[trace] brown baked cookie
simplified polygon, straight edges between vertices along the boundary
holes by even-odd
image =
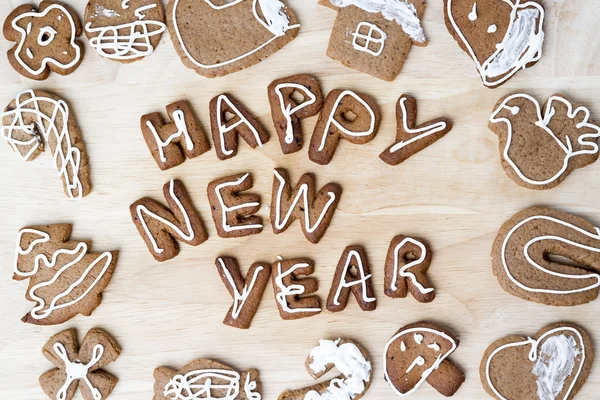
[[[435,297],[435,292],[427,276],[427,271],[431,263],[432,257],[432,251],[426,242],[422,239],[401,235],[392,238],[387,255],[385,267],[384,288],[384,292],[388,297],[395,298],[405,298],[409,291],[418,302],[427,303],[433,301]]]
[[[451,121],[445,118],[438,118],[427,122],[417,126],[417,102],[415,98],[404,93],[398,100],[396,113],[397,123],[397,127],[396,142],[385,150],[379,157],[386,163],[390,165],[398,165],[413,155],[421,151],[430,146],[443,137],[452,129],[452,125]]]
[[[42,350],[43,355],[56,367],[42,374],[39,379],[40,386],[48,397],[53,400],[70,400],[74,398],[78,387],[84,400],[92,400],[105,399],[111,394],[119,379],[102,369],[119,357],[121,350],[114,338],[104,331],[98,328],[92,328],[85,336],[80,347],[77,338],[77,333],[75,329],[68,329],[53,336],[44,346]]]
[[[86,35],[92,48],[102,57],[124,63],[130,63],[141,59],[151,54],[160,42],[163,33],[166,29],[164,10],[160,0],[89,0],[85,10],[84,21]]]
[[[43,226],[32,226],[21,229],[17,235],[16,252],[13,279],[20,280],[30,279],[25,299],[36,303],[34,307],[21,321],[38,325],[54,325],[62,323],[80,314],[88,316],[100,305],[103,291],[111,280],[118,259],[118,251],[109,251],[101,253],[91,252],[91,242],[69,240],[73,229],[69,223]]]
[[[260,233],[263,228],[262,219],[254,214],[260,210],[260,195],[256,194],[239,194],[253,187],[253,180],[250,173],[241,173],[218,179],[210,182],[207,189],[208,199],[211,206],[212,216],[219,236],[223,238],[229,238],[242,237]]]
[[[167,8],[167,21],[172,41],[176,50],[185,66],[194,70],[199,74],[209,78],[222,76],[239,71],[262,61],[282,48],[296,37],[300,26],[296,17],[284,0],[207,0],[203,1],[191,0],[169,0]]]
[[[500,400],[559,399],[566,400],[573,399],[585,383],[589,375],[594,358],[593,344],[589,336],[583,329],[572,324],[560,322],[544,327],[535,336],[509,336],[499,340],[490,345],[484,354],[480,367],[480,376],[483,387],[491,397]]]
[[[556,187],[574,170],[585,167],[597,161],[599,153],[600,126],[590,118],[590,110],[578,104],[572,103],[562,95],[557,94],[550,97],[543,107],[536,99],[529,95],[520,93],[507,96],[498,101],[490,118],[489,127],[498,137],[502,165],[509,177],[523,187],[540,190]]]
[[[272,117],[282,150],[285,155],[299,151],[303,145],[303,136],[301,120],[307,118],[317,115],[321,110],[323,106],[323,96],[319,82],[312,75],[302,74],[288,77],[276,80],[271,83],[268,88],[268,95],[271,108]]]
[[[210,110],[211,125],[211,129],[217,155],[220,160],[225,160],[233,157],[237,155],[238,147],[238,136],[242,138],[252,148],[261,147],[271,138],[258,119],[257,119],[239,102],[229,94],[221,94],[212,99],[209,106]]]
[[[492,249],[493,272],[503,289],[513,295],[529,301],[555,306],[573,306],[587,303],[596,299],[600,289],[600,229],[584,219],[568,213],[548,208],[532,207],[516,214],[500,228]]]
[[[409,395],[416,391],[421,385],[425,381],[443,395],[447,397],[453,396],[465,380],[464,372],[448,358],[456,349],[460,341],[446,329],[429,322],[420,322],[402,327],[387,343],[384,352],[384,378],[397,395],[404,397]]]
[[[277,167],[274,171],[274,178],[270,216],[272,226],[275,234],[283,233],[298,218],[301,222],[302,229],[305,236],[311,243],[315,244],[319,242],[327,230],[339,202],[342,192],[342,187],[334,183],[328,183],[316,194],[316,184],[314,174],[307,173],[302,176],[292,191],[288,174],[286,170]]]
[[[248,271],[244,279],[241,274],[236,258],[223,256],[216,259],[216,266],[220,276],[227,289],[234,301],[225,318],[223,323],[230,326],[242,329],[248,329],[257,311],[264,292],[271,276],[271,264],[258,262],[253,264]]]
[[[490,0],[444,0],[445,18],[447,29],[461,47],[473,60],[485,86],[492,88],[498,87],[510,79],[517,71],[533,66],[541,57],[544,38],[543,26],[545,17],[545,11],[541,0],[506,1]]]
[[[52,155],[54,167],[58,170],[63,183],[63,188],[69,199],[78,200],[90,193],[92,189],[88,158],[78,125],[73,114],[64,100],[52,94],[38,90],[26,90],[15,97],[8,105],[1,116],[2,128],[2,136],[23,161],[32,161],[48,147]]]
[[[373,140],[377,133],[380,123],[380,111],[375,99],[370,96],[356,93],[352,91],[336,89],[330,92],[325,100],[324,106],[314,129],[310,144],[309,153],[310,160],[321,165],[327,165],[333,157],[340,139],[344,139],[355,144],[364,144]]]
[[[192,246],[197,246],[208,240],[208,235],[183,183],[178,180],[172,180],[163,186],[163,194],[169,206],[169,210],[153,199],[146,197],[134,202],[130,207],[130,212],[132,219],[151,254],[157,261],[162,262],[176,257],[179,253],[178,240]]]
[[[339,10],[330,39],[327,54],[330,58],[337,60],[347,66],[386,81],[393,81],[400,72],[413,44],[423,47],[428,45],[421,23],[426,6],[426,0],[388,0],[375,2],[371,1],[351,0],[319,0],[320,4]]]
[[[316,278],[305,278],[299,279],[298,276],[307,276],[314,273],[314,263],[306,259],[296,259],[284,260],[279,257],[278,261],[272,266],[272,280],[276,302],[281,318],[285,320],[292,320],[309,317],[321,313],[320,300],[317,296],[306,296],[318,291],[318,282]]]
[[[336,367],[341,374],[337,377],[302,389],[284,391],[277,400],[333,399],[348,399],[357,400],[361,399],[370,387],[372,380],[372,368],[368,354],[359,344],[349,340],[338,339],[334,340],[320,340],[319,345],[311,350],[310,354],[306,361],[306,369],[316,381]]]
[[[332,312],[338,312],[342,311],[346,308],[349,298],[351,292],[354,296],[363,311],[371,311],[375,310],[377,305],[371,277],[372,277],[369,262],[365,250],[362,246],[348,246],[344,251],[338,263],[334,276],[332,285],[327,300],[327,309]]]
[[[254,400],[260,399],[262,387],[257,370],[252,369],[241,373],[226,365],[212,360],[202,359],[191,362],[179,370],[163,367],[156,368],[154,372],[154,395],[153,400],[207,399]]]
[[[170,104],[166,108],[170,123],[164,124],[160,113],[156,112],[142,116],[140,124],[144,139],[154,159],[161,170],[166,170],[182,164],[186,158],[195,158],[210,150],[211,146],[205,132],[196,116],[194,111],[187,101],[183,100]]]

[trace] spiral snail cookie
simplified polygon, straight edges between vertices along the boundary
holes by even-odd
[[[129,63],[139,60],[151,54],[159,43],[163,33],[166,29],[164,8],[159,0],[89,0],[85,9],[84,22],[85,33],[92,48],[102,57],[124,63]]]
[[[428,44],[421,21],[426,7],[426,0],[320,0],[319,3],[339,11],[337,15],[330,38],[327,54],[330,58],[340,61],[344,65],[386,81],[393,81],[401,71],[413,45],[423,47]]]
[[[4,21],[3,34],[8,41],[16,43],[7,53],[9,62],[15,71],[29,79],[40,80],[47,79],[51,71],[63,75],[67,75],[75,71],[80,65],[83,55],[83,47],[77,38],[82,34],[82,26],[78,16],[70,7],[60,2],[51,0],[43,0],[37,7],[25,4],[14,9]]]
[[[103,369],[108,365],[117,360],[121,352],[119,345],[111,335],[99,328],[93,328],[88,331],[80,345],[77,339],[77,333],[75,329],[70,329],[60,332],[49,339],[42,349],[42,354],[56,367],[41,375],[39,379],[40,386],[48,397],[52,400],[70,400],[74,398],[78,387],[83,400],[96,400],[108,398],[119,379]]]
[[[493,342],[485,352],[480,365],[480,377],[483,387],[490,396],[498,400],[529,400],[533,399],[546,400],[572,400],[585,384],[590,373],[594,359],[593,341],[584,329],[570,323],[558,322],[542,328],[537,334],[530,336],[511,335]]]
[[[70,240],[72,227],[69,223],[43,226],[32,226],[21,229],[17,234],[13,280],[29,280],[25,299],[35,303],[31,311],[22,318],[23,322],[39,325],[55,325],[65,322],[79,314],[89,316],[101,303],[102,293],[110,282],[117,263],[118,251],[109,251],[97,253],[91,251],[91,242]]]
[[[307,259],[285,259],[278,257],[278,259],[272,266],[272,281],[275,299],[281,318],[285,320],[292,320],[304,318],[316,315],[321,312],[320,299],[316,296],[311,294],[316,293],[318,289],[318,282],[316,278],[298,278],[301,276],[308,276],[314,273],[315,268],[313,262]]]
[[[216,361],[205,359],[201,359],[192,362],[178,370],[166,367],[159,367],[154,370],[154,395],[153,400],[185,400],[208,399],[249,400],[261,400],[262,385],[259,380],[259,374],[257,370],[252,369],[240,373],[231,367]]]
[[[503,289],[513,295],[526,300],[553,306],[573,306],[587,303],[594,300],[598,297],[600,285],[600,229],[583,218],[555,209],[540,207],[532,207],[516,214],[501,227],[492,248],[493,272]]]
[[[374,139],[378,131],[381,120],[379,106],[373,97],[348,90],[337,89],[330,92],[326,98],[321,112],[314,129],[310,144],[309,153],[310,160],[321,165],[328,165],[335,154],[340,138],[355,144],[365,144]]]
[[[4,110],[1,116],[2,128],[2,136],[22,161],[31,161],[37,158],[47,147],[50,151],[55,169],[59,171],[59,175],[62,179],[64,192],[72,200],[79,200],[90,193],[92,189],[87,152],[78,126],[74,116],[66,102],[53,94],[38,90],[26,90],[15,97]]]
[[[396,394],[402,398],[415,392],[425,381],[443,395],[449,397],[455,394],[465,380],[464,372],[448,358],[457,348],[459,344],[459,340],[447,330],[433,323],[427,322],[420,322],[402,327],[386,344],[383,358],[384,378]]]
[[[167,8],[167,22],[173,44],[183,63],[187,67],[206,77],[211,78],[227,75],[259,63],[282,48],[297,36],[300,26],[296,17],[284,0],[235,0],[231,1],[217,0],[169,0]]]
[[[284,154],[289,154],[299,151],[303,145],[303,136],[301,120],[317,115],[322,109],[324,100],[320,84],[312,75],[302,74],[279,79],[272,82],[268,88],[268,95],[271,108],[271,115],[278,135],[281,148]]]
[[[362,398],[369,389],[372,381],[372,368],[369,356],[365,349],[355,342],[347,339],[339,339],[335,340],[320,340],[318,345],[312,349],[305,363],[308,372],[316,381],[335,368],[341,375],[329,380],[300,389],[284,391],[277,400],[306,400],[347,399],[358,400]]]
[[[598,160],[600,147],[599,143],[600,133],[600,126],[592,120],[590,110],[583,106],[568,100],[565,96],[558,94],[552,95],[543,106],[532,96],[522,93],[515,93],[502,98],[496,105],[489,121],[489,127],[498,137],[502,165],[507,175],[519,185],[529,189],[542,190],[554,188],[560,184],[575,170],[586,167]]]
[[[531,67],[540,60],[545,35],[543,28],[545,17],[545,12],[542,0],[444,0],[445,20],[447,28],[459,45],[473,60],[485,86],[491,88],[497,87],[505,83],[520,70]]]
[[[160,114],[156,112],[142,116],[140,122],[142,134],[147,145],[160,170],[166,170],[182,164],[188,158],[195,158],[209,151],[211,147],[205,132],[194,111],[187,101],[183,100],[166,105],[166,110],[170,122],[165,124]]]

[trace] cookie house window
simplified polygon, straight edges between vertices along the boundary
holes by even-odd
[[[359,51],[368,53],[374,56],[379,56],[383,51],[386,39],[386,35],[385,32],[373,24],[365,22],[360,22],[357,27],[356,32],[353,33],[353,47]]]

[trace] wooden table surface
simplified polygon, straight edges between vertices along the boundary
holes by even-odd
[[[68,100],[79,124],[88,150],[94,187],[91,195],[78,202],[68,202],[48,153],[25,165],[4,142],[0,148],[1,273],[0,286],[0,391],[7,400],[45,399],[37,380],[51,365],[40,352],[48,337],[66,328],[76,327],[81,337],[92,326],[108,330],[124,348],[121,356],[106,369],[121,378],[110,400],[150,399],[153,395],[153,368],[163,365],[178,368],[197,358],[215,358],[240,369],[259,368],[264,400],[273,400],[284,390],[314,383],[305,370],[304,359],[321,338],[345,337],[357,340],[369,350],[374,368],[374,381],[364,400],[396,398],[383,379],[382,355],[385,342],[403,325],[427,319],[446,324],[462,341],[452,359],[465,370],[466,380],[455,399],[487,399],[477,372],[483,352],[492,341],[511,333],[533,334],[546,324],[563,320],[575,322],[586,328],[600,346],[599,302],[571,308],[556,308],[530,303],[503,292],[491,270],[490,248],[499,227],[515,212],[533,205],[548,205],[579,214],[600,225],[600,164],[577,171],[555,190],[540,192],[522,189],[506,176],[500,165],[497,138],[487,127],[487,120],[498,98],[521,89],[543,100],[557,91],[589,106],[593,115],[600,116],[600,37],[596,26],[600,3],[587,0],[544,0],[547,12],[544,56],[534,68],[518,73],[510,82],[495,91],[483,87],[470,58],[461,51],[444,26],[442,1],[430,1],[423,22],[430,44],[425,48],[413,47],[401,75],[391,84],[345,68],[324,55],[335,13],[311,0],[289,0],[303,24],[298,38],[261,64],[226,77],[208,80],[183,67],[166,33],[153,56],[126,66],[99,58],[87,44],[83,64],[67,78],[55,74],[41,83],[22,78],[0,56],[0,102],[3,108],[18,93],[31,87],[48,90]],[[373,312],[361,312],[353,298],[343,313],[324,312],[306,320],[284,321],[279,318],[270,284],[250,330],[242,331],[221,324],[232,302],[213,265],[217,255],[236,256],[245,272],[253,261],[274,261],[276,256],[313,258],[320,287],[318,294],[325,301],[341,250],[352,243],[365,246],[372,266],[379,307]],[[32,305],[24,299],[26,282],[11,281],[16,233],[27,224],[74,223],[73,239],[92,239],[95,251],[120,249],[118,266],[102,302],[91,317],[77,317],[59,326],[39,327],[19,322]],[[294,155],[282,156],[272,123],[265,89],[272,80],[296,73],[312,73],[321,81],[325,93],[336,88],[354,89],[376,96],[384,117],[377,138],[367,145],[357,146],[342,141],[330,166],[320,166],[309,161],[306,147]],[[138,126],[141,114],[163,110],[171,102],[185,98],[193,105],[207,131],[209,127],[208,102],[221,92],[231,92],[251,109],[271,132],[271,142],[254,151],[243,142],[236,158],[219,162],[214,151],[162,173],[150,155]],[[161,186],[172,178],[182,179],[208,228],[210,239],[198,248],[183,245],[179,257],[161,264],[154,261],[131,221],[128,206],[145,195],[162,201]],[[295,182],[303,172],[314,172],[319,186],[335,180],[345,191],[329,229],[319,245],[310,244],[303,236],[298,222],[281,235],[274,235],[267,221],[274,167],[288,168]],[[262,234],[239,239],[219,239],[211,218],[206,189],[208,182],[238,172],[251,172],[264,202],[260,213],[267,225]],[[435,252],[429,274],[438,293],[434,303],[423,305],[412,299],[389,299],[383,295],[383,265],[390,239],[399,233],[426,237]],[[396,127],[394,104],[402,92],[418,97],[421,121],[440,116],[452,117],[454,128],[443,140],[395,168],[381,162],[377,155],[393,142]],[[598,359],[578,399],[597,399],[600,386],[600,363]],[[443,398],[425,383],[411,398],[418,399]],[[5,0],[0,5],[1,20],[22,1]],[[85,1],[68,0],[82,17]],[[306,140],[317,118],[305,122]],[[0,39],[2,54],[13,45]]]

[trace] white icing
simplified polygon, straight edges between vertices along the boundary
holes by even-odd
[[[415,333],[413,336],[414,339],[417,344],[421,345],[424,338],[423,335],[419,333]]]
[[[312,374],[316,374],[323,373],[331,364],[346,378],[342,379],[333,379],[327,389],[321,394],[315,391],[310,391],[305,395],[304,400],[352,400],[356,395],[366,392],[366,384],[371,380],[371,364],[364,356],[356,345],[352,343],[345,343],[340,345],[340,339],[335,341],[327,340],[320,340],[319,345],[311,350],[310,357],[312,361],[309,365]]]
[[[226,267],[222,259],[218,257],[218,261],[225,276],[229,284],[233,291],[234,295],[234,302],[232,310],[232,318],[236,320],[239,316],[255,285],[259,275],[260,275],[260,272],[264,270],[264,266],[260,266],[255,269],[254,274],[251,281],[249,285],[245,285],[241,293],[238,291],[237,286],[234,280],[229,271]]]
[[[297,313],[301,312],[312,313],[317,313],[322,310],[319,308],[290,308],[287,299],[288,296],[302,296],[305,292],[305,287],[300,284],[294,284],[287,286],[284,284],[283,279],[288,276],[293,275],[296,270],[301,268],[305,268],[309,266],[309,264],[303,263],[297,263],[284,272],[282,272],[281,260],[277,264],[277,275],[275,278],[275,285],[277,289],[276,299],[284,312],[289,313]]]
[[[398,151],[408,145],[423,139],[429,136],[444,130],[447,128],[446,122],[442,121],[417,129],[412,129],[408,127],[408,118],[406,106],[407,97],[402,97],[399,102],[401,108],[403,128],[405,132],[412,135],[417,135],[406,141],[400,141],[390,148],[390,152],[393,153]]]
[[[66,378],[64,383],[58,391],[56,396],[56,400],[65,400],[67,397],[68,389],[75,380],[82,380],[88,387],[94,400],[102,400],[102,393],[96,388],[93,385],[87,376],[90,369],[100,361],[104,353],[104,346],[100,344],[96,344],[93,349],[92,358],[88,364],[82,364],[79,360],[75,361],[70,361],[66,350],[63,344],[58,342],[53,345],[53,350],[64,363],[65,367]]]
[[[487,32],[489,33],[493,33],[497,32],[497,25],[495,24],[493,24],[489,26]]]
[[[227,222],[227,213],[241,209],[259,206],[261,205],[257,202],[245,203],[234,206],[230,206],[226,205],[221,193],[221,190],[226,187],[236,186],[241,185],[249,176],[249,172],[236,181],[222,183],[216,186],[215,193],[218,199],[222,213],[222,227],[225,232],[230,232],[238,230],[253,229],[260,229],[264,226],[261,224],[229,225]]]
[[[103,277],[112,263],[112,253],[108,252],[102,253],[87,267],[79,278],[63,291],[57,294],[50,302],[46,309],[46,300],[35,294],[39,289],[43,289],[54,284],[58,280],[74,266],[78,264],[88,253],[88,245],[84,242],[79,242],[73,250],[65,249],[59,249],[48,258],[46,254],[41,252],[34,257],[32,270],[28,272],[20,269],[18,265],[19,257],[32,254],[36,246],[50,241],[50,236],[45,232],[27,228],[18,232],[16,246],[16,253],[13,272],[20,277],[30,277],[38,273],[41,266],[48,268],[54,268],[57,264],[59,258],[64,259],[65,255],[72,256],[72,260],[62,266],[49,281],[41,282],[31,287],[28,294],[32,301],[37,302],[30,313],[31,317],[37,320],[41,320],[51,315],[54,311],[74,305],[88,295]],[[104,260],[106,261],[94,279],[84,292],[71,301],[59,304],[60,300],[74,292],[80,292],[80,286],[88,276],[93,276],[92,270]],[[32,234],[40,237],[31,242],[26,250],[21,248],[22,239],[24,234]]]
[[[34,57],[34,56],[30,49],[28,48],[27,47],[26,52],[27,56],[31,59],[35,58]]]
[[[468,19],[473,22],[477,20],[478,19],[477,8],[477,4],[478,3],[474,2],[472,10],[468,15]]]
[[[38,45],[46,47],[47,46],[51,44],[55,37],[57,33],[57,31],[53,28],[48,26],[40,29],[39,32],[37,41]]]
[[[377,57],[383,52],[385,44],[387,38],[387,34],[377,26],[374,24],[366,22],[360,22],[357,27],[355,32],[352,34],[353,38],[352,44],[355,49],[362,52],[365,52]],[[367,28],[367,33],[361,33],[361,29],[365,27]],[[371,43],[375,45],[377,50],[371,50]],[[364,40],[364,44],[358,44],[358,39]],[[378,37],[375,37],[374,33],[377,33]]]
[[[109,9],[104,7],[104,6],[97,4],[95,6],[95,13],[89,18],[95,18],[99,16],[110,18],[116,17],[121,15],[115,10]]]
[[[493,384],[490,375],[491,362],[496,355],[507,348],[526,346],[530,346],[529,359],[534,364],[532,372],[537,378],[538,394],[539,400],[555,400],[557,395],[564,389],[564,382],[573,374],[577,356],[581,357],[577,371],[568,389],[560,400],[568,400],[583,368],[586,355],[583,337],[579,331],[571,327],[560,327],[548,331],[537,340],[529,338],[525,341],[509,343],[499,347],[491,353],[486,363],[486,379],[488,385],[500,400],[507,400]],[[568,337],[563,333],[556,337],[555,335],[559,332],[569,332],[577,336],[577,342],[572,335]],[[543,341],[544,343],[538,356],[538,349]]]
[[[434,343],[431,344],[427,346],[427,347],[432,349],[437,352],[438,352],[442,349],[441,348],[438,344],[434,342]]]
[[[129,2],[130,4],[130,0],[123,0],[121,4],[121,7],[124,9],[128,9],[130,7]]]
[[[392,290],[397,290],[397,283],[399,278],[401,277],[410,279],[412,283],[421,293],[426,294],[434,291],[434,288],[424,288],[418,281],[413,273],[408,270],[411,268],[417,266],[423,263],[427,255],[427,250],[423,243],[413,238],[405,238],[394,248],[394,268],[392,280],[390,286]],[[417,245],[420,249],[420,257],[417,259],[408,263],[401,268],[399,268],[399,251],[409,243]]]
[[[186,118],[184,112],[181,110],[177,110],[172,113],[172,121],[177,129],[177,131],[170,136],[163,142],[156,129],[150,120],[145,123],[152,133],[158,148],[160,159],[163,163],[167,161],[167,159],[164,153],[164,149],[170,145],[174,140],[183,137],[185,142],[186,148],[190,151],[194,149],[194,144],[189,134],[186,123]]]
[[[71,144],[71,136],[69,131],[70,113],[67,104],[62,100],[55,100],[49,97],[37,96],[33,90],[27,90],[17,95],[15,101],[15,110],[5,111],[0,117],[2,121],[8,118],[12,119],[11,124],[2,126],[2,134],[4,138],[17,154],[25,161],[29,161],[31,157],[43,145],[39,133],[49,144],[51,136],[56,145],[53,153],[54,165],[64,182],[67,194],[72,199],[81,200],[83,193],[82,184],[79,177],[79,172],[81,155],[80,150]],[[40,104],[49,104],[54,107],[50,114],[44,114],[40,108]],[[26,114],[30,114],[37,119],[33,124],[26,125],[24,119]],[[13,137],[15,132],[28,135],[30,139],[21,140]],[[32,146],[25,155],[21,152],[20,147],[26,148]],[[23,96],[30,96],[23,100]]]
[[[371,13],[381,13],[386,20],[395,21],[411,39],[417,42],[422,43],[426,41],[425,35],[415,6],[407,0],[330,0],[333,5],[337,7],[342,7],[355,6]]]
[[[600,147],[596,141],[600,136],[600,126],[590,123],[590,110],[582,106],[574,109],[572,103],[565,99],[559,96],[553,96],[549,98],[543,116],[539,102],[531,96],[526,94],[515,94],[506,98],[503,102],[494,112],[490,118],[490,123],[505,123],[507,126],[507,141],[504,149],[503,156],[506,161],[522,180],[532,185],[545,185],[553,182],[560,178],[568,168],[571,159],[580,155],[591,154],[598,154]],[[512,107],[508,105],[510,101],[514,99],[524,99],[535,105],[537,113],[537,121],[530,121],[535,123],[535,127],[544,130],[551,138],[555,140],[565,155],[562,168],[552,177],[542,181],[538,181],[527,177],[510,157],[510,150],[513,143],[513,135],[515,134],[512,123],[509,119],[498,116],[504,109],[508,110],[514,115],[518,114],[520,110],[519,107]],[[558,101],[567,107],[567,117],[573,119],[581,114],[583,115],[582,121],[576,125],[576,129],[582,129],[594,131],[580,135],[577,139],[577,143],[584,148],[577,151],[573,150],[572,140],[568,135],[566,138],[566,145],[548,126],[556,112],[553,103]],[[518,134],[524,134],[521,132],[515,132]]]
[[[275,207],[275,226],[279,231],[286,225],[299,201],[303,199],[305,231],[312,234],[318,228],[330,207],[335,201],[336,197],[334,192],[328,192],[329,198],[317,220],[313,226],[311,226],[310,215],[310,208],[312,204],[308,198],[308,184],[302,184],[287,213],[281,222],[281,202],[286,182],[284,178],[279,174],[277,170],[274,171],[275,176],[279,182]]]
[[[510,23],[503,41],[496,46],[496,51],[481,65],[472,47],[454,19],[452,11],[453,0],[447,0],[447,14],[451,23],[473,59],[485,85],[489,87],[495,87],[510,79],[518,70],[526,68],[528,64],[537,61],[541,58],[544,38],[543,26],[545,15],[543,6],[536,2],[530,1],[524,1],[502,0],[511,7]],[[503,76],[495,81],[489,80]]]
[[[425,364],[425,360],[422,356],[418,356],[408,368],[405,372],[405,374],[407,374],[414,369],[414,367],[418,366],[422,366]]]
[[[408,349],[407,348],[404,341],[403,342],[402,340],[401,345],[400,347],[402,352],[404,352]]]
[[[354,286],[361,285],[362,289],[362,297],[364,301],[368,303],[376,301],[375,297],[369,297],[367,293],[367,281],[372,278],[372,274],[366,275],[361,255],[357,251],[353,250],[348,253],[348,254],[344,268],[342,272],[340,283],[333,299],[333,303],[340,306],[339,297],[343,288],[350,288]],[[359,272],[360,279],[354,281],[350,283],[346,282],[346,276],[351,265],[352,258],[354,258],[356,262],[356,266]]]
[[[259,147],[264,146],[258,132],[252,124],[248,121],[234,104],[230,100],[227,95],[221,94],[218,98],[216,108],[217,120],[217,124],[219,131],[221,152],[226,155],[230,155],[233,153],[233,149],[227,149],[226,147],[224,134],[229,132],[235,129],[239,126],[243,124],[247,126],[253,134]],[[222,106],[223,100],[227,105],[239,119],[238,121],[227,127],[227,122],[222,120],[223,115]]]
[[[185,226],[187,233],[186,233],[176,225],[152,212],[144,205],[138,205],[136,211],[141,224],[152,244],[154,253],[163,254],[164,249],[159,248],[155,238],[151,231],[149,229],[143,215],[144,214],[156,220],[165,225],[177,233],[178,236],[183,240],[190,241],[196,236],[188,214],[185,208],[178,197],[174,194],[174,180],[171,180],[169,193],[171,197],[175,202],[183,215],[185,220]]]
[[[15,59],[26,71],[32,75],[39,75],[46,70],[48,64],[55,65],[62,69],[69,69],[77,65],[81,58],[81,49],[76,43],[76,25],[72,16],[64,6],[59,4],[51,4],[42,12],[37,12],[33,10],[29,12],[21,14],[12,20],[11,26],[17,32],[21,34],[20,38],[14,53]],[[40,67],[35,71],[31,66],[21,58],[21,53],[27,37],[31,32],[32,26],[30,22],[25,30],[19,25],[20,21],[26,19],[37,19],[46,18],[49,13],[54,10],[58,10],[64,16],[68,18],[70,25],[70,44],[75,54],[74,59],[65,64],[58,61],[51,57],[46,57],[39,63]],[[52,27],[48,26],[40,29],[38,37],[38,44],[46,46],[50,44],[51,40],[47,42],[40,42],[42,35],[42,31],[52,35],[52,40],[56,32]],[[62,42],[60,46],[65,45]]]
[[[403,397],[408,396],[418,389],[421,385],[429,376],[432,372],[439,368],[440,365],[457,347],[455,340],[444,332],[428,328],[411,328],[400,332],[393,336],[387,343],[385,347],[383,358],[384,377],[386,381],[398,396]],[[405,393],[401,393],[397,388],[393,386],[392,382],[388,373],[387,364],[387,354],[390,346],[395,340],[404,335],[412,333],[418,333],[421,332],[428,332],[439,336],[449,341],[452,346],[450,350],[444,354],[439,354],[431,366],[423,372],[418,382],[412,389]],[[422,356],[418,356],[424,359],[423,366],[426,360]]]
[[[234,371],[221,369],[205,369],[192,371],[184,375],[177,375],[167,383],[162,394],[170,400],[193,400],[206,399],[233,400],[237,399],[240,394],[240,382],[241,378],[240,374]],[[246,381],[244,385],[244,394],[248,400],[261,400],[261,395],[255,392],[257,385],[256,381],[252,380],[249,372],[246,377]],[[225,396],[217,397],[212,393],[215,390],[226,390]],[[212,380],[225,380],[229,384],[214,384]]]
[[[355,93],[349,90],[344,90],[338,97],[332,109],[323,133],[321,143],[317,151],[321,152],[324,148],[328,137],[328,133],[332,124],[346,135],[354,137],[362,137],[369,136],[374,133],[376,120],[374,112],[367,102]],[[351,131],[347,129],[335,119],[335,115],[342,100],[345,96],[350,96],[356,99],[369,113],[371,121],[368,130],[360,132]]]
[[[502,262],[506,274],[511,281],[520,288],[529,292],[565,295],[584,292],[600,287],[600,275],[596,273],[592,273],[577,275],[573,275],[561,273],[545,268],[533,260],[529,254],[529,248],[534,244],[538,242],[545,241],[560,242],[584,250],[597,253],[600,253],[600,229],[596,227],[596,232],[592,233],[564,221],[552,217],[539,215],[530,217],[520,222],[511,229],[505,238],[502,247]],[[548,282],[551,277],[563,278],[569,280],[578,280],[595,279],[596,283],[576,289],[569,290],[563,289],[555,289],[535,288],[529,287],[519,281],[511,274],[508,261],[506,255],[506,248],[513,235],[519,229],[536,220],[548,221],[553,223],[559,225],[561,229],[567,229],[574,233],[581,234],[598,241],[598,247],[593,247],[586,245],[555,235],[544,235],[542,231],[539,236],[532,239],[523,247],[523,254],[530,266],[548,275]]]
[[[177,11],[180,0],[174,0],[172,15],[173,26],[179,43],[187,58],[196,66],[205,69],[209,69],[221,67],[241,60],[259,51],[278,38],[286,34],[288,30],[300,28],[300,24],[289,25],[289,20],[284,10],[285,6],[280,0],[236,0],[219,5],[215,5],[211,0],[204,0],[213,10],[217,11],[237,6],[246,1],[253,1],[253,15],[257,22],[268,30],[273,36],[265,42],[259,45],[254,49],[246,53],[230,59],[213,64],[204,64],[192,56],[189,51],[182,38],[177,20]],[[264,21],[258,13],[257,6],[257,2],[260,7],[260,10],[265,19]]]
[[[278,96],[281,110],[286,120],[286,130],[285,143],[289,144],[293,143],[294,137],[291,116],[302,109],[315,103],[316,101],[316,96],[306,87],[302,85],[294,83],[280,83],[275,88],[275,92]],[[309,99],[292,108],[292,102],[286,108],[281,89],[284,88],[293,88],[297,91],[301,91]]]

